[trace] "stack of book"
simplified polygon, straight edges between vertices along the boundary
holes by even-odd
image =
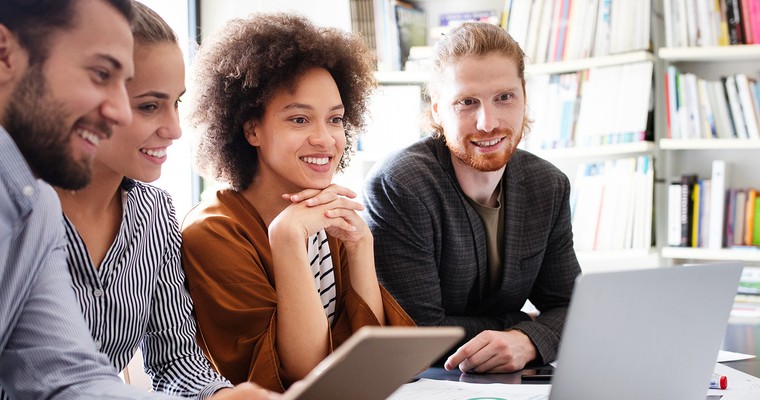
[[[613,0],[506,0],[504,10],[505,27],[521,46],[529,59],[536,63],[552,62],[602,56],[649,49],[650,39],[651,1]]]
[[[652,211],[654,176],[651,156],[644,155],[637,157],[632,157],[579,165],[572,187],[570,200],[575,250],[586,251],[638,249],[649,249],[652,244]]]
[[[427,45],[426,34],[426,17],[424,11],[413,4],[402,0],[350,0],[350,4],[352,31],[362,36],[369,47],[377,52],[377,69],[381,71],[392,71],[401,70],[408,58],[411,47],[416,46],[423,46]]]
[[[752,44],[760,44],[760,2],[753,0],[664,0],[663,11],[665,22],[665,39],[667,47],[698,47]]]
[[[760,85],[756,79],[743,73],[727,76],[718,81],[711,81],[700,78],[691,73],[682,73],[674,66],[669,66],[665,78],[666,90],[668,137],[673,139],[720,138],[760,139]]]
[[[668,195],[668,244],[672,246],[719,249],[724,248],[755,248],[760,245],[760,191],[753,188],[732,188],[729,182],[728,164],[722,160],[713,160],[711,177],[700,177],[695,174],[683,174],[679,180],[670,184]]]
[[[731,313],[731,317],[750,318],[760,318],[760,267],[745,266],[743,270],[734,304]]]
[[[527,90],[528,111],[534,123],[525,145],[527,150],[541,150],[574,147],[585,147],[653,140],[652,120],[653,112],[651,99],[653,78],[653,62],[647,61],[635,63],[595,68],[572,73],[530,76],[526,84]]]

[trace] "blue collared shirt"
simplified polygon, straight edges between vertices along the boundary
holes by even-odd
[[[165,398],[123,384],[105,356],[97,352],[71,289],[71,279],[66,266],[66,242],[59,199],[51,186],[34,177],[28,165],[8,133],[0,126],[0,385],[14,398],[96,399]]]

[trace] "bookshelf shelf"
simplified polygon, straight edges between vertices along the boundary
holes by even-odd
[[[659,251],[654,247],[647,249],[635,249],[600,251],[576,251],[576,255],[584,273],[605,272],[624,270],[647,268],[655,268],[661,265],[659,258]]]
[[[668,48],[664,47],[659,49],[658,54],[659,58],[666,61],[675,62],[711,62],[752,61],[760,58],[760,45],[734,45],[730,46],[698,47],[690,47]]]
[[[423,84],[428,81],[430,74],[423,71],[375,71],[375,77],[380,85]]]
[[[591,68],[619,65],[645,61],[654,61],[654,56],[649,51],[636,51],[614,55],[588,58],[566,61],[526,65],[526,73],[530,75],[557,74],[562,73],[579,71]]]
[[[667,150],[755,150],[760,149],[760,140],[744,139],[660,139],[659,144],[660,149]]]
[[[540,157],[552,160],[593,158],[609,156],[629,155],[654,153],[657,148],[653,142],[647,141],[636,142],[589,147],[581,147],[541,150],[530,150]]]
[[[614,55],[573,60],[566,61],[526,65],[526,74],[533,75],[555,74],[579,71],[592,68],[627,64],[644,61],[653,61],[654,57],[652,53],[645,51],[632,52]],[[426,83],[429,77],[429,73],[425,71],[376,71],[375,76],[380,84],[421,84]]]
[[[675,247],[663,247],[661,251],[662,258],[672,259],[695,260],[711,260],[726,261],[731,260],[751,262],[756,262],[760,261],[760,248],[750,247],[739,249],[715,249],[697,248]]]
[[[657,254],[656,248],[650,248],[648,249],[628,249],[624,250],[596,251],[577,251],[576,254],[579,262],[586,262],[611,261],[615,261],[623,259],[636,259],[650,257]]]

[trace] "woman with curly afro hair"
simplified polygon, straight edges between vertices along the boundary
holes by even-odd
[[[196,62],[196,78],[191,122],[201,132],[195,158],[202,173],[230,185],[194,208],[183,222],[183,261],[198,321],[201,346],[219,371],[234,383],[252,381],[279,393],[304,376],[355,331],[364,325],[411,325],[415,324],[377,281],[374,266],[373,236],[357,212],[363,210],[352,191],[331,183],[334,173],[345,166],[354,136],[363,126],[368,97],[375,85],[372,70],[372,58],[360,38],[336,29],[317,27],[303,17],[283,14],[261,14],[229,22],[211,41],[202,44]]]

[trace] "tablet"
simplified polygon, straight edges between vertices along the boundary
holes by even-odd
[[[460,327],[375,327],[367,326],[358,330],[346,341],[320,363],[304,378],[283,394],[282,400],[350,400],[380,400],[385,399],[399,387],[426,369],[464,336],[464,329]]]

